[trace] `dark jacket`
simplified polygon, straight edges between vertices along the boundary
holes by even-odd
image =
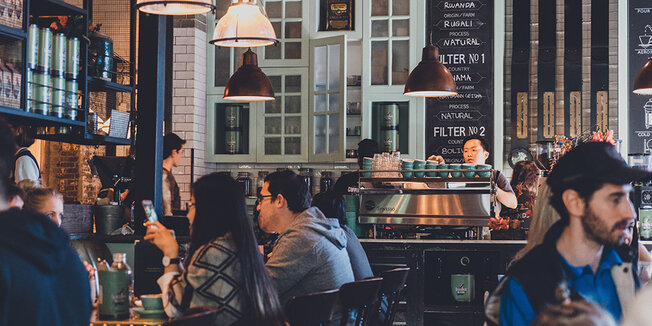
[[[516,279],[524,289],[532,307],[537,314],[548,305],[560,303],[566,295],[572,299],[580,299],[581,295],[574,291],[572,287],[566,288],[569,272],[564,264],[560,259],[555,245],[565,227],[561,220],[550,227],[541,245],[535,247],[522,258],[511,265],[506,275],[488,299],[485,305],[485,315],[490,324],[498,324],[500,313],[500,298],[509,279]],[[622,251],[618,251],[623,263],[612,267],[611,274],[616,286],[622,310],[633,296],[635,290],[641,285],[633,265],[634,257]],[[611,247],[605,247],[603,253],[610,252]]]
[[[359,280],[374,276],[372,271],[370,265],[367,255],[359,240],[353,231],[347,226],[343,224],[342,228],[345,232],[347,239],[347,244],[346,249],[348,254],[355,280]]]
[[[0,326],[29,325],[68,326],[89,326],[91,309],[90,289],[88,275],[76,252],[71,246],[68,236],[44,215],[22,211],[15,209],[11,209],[0,214]]]

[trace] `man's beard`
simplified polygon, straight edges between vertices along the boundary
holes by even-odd
[[[631,220],[627,219],[621,221],[613,225],[610,230],[608,225],[595,214],[587,204],[586,209],[587,213],[581,220],[584,231],[588,238],[600,244],[616,247],[625,244],[625,232],[621,235],[617,235],[615,231],[627,226],[631,223]]]

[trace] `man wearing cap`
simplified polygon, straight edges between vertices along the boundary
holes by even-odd
[[[542,309],[549,305],[584,299],[600,305],[617,320],[621,318],[627,304],[633,296],[640,283],[633,264],[634,259],[632,251],[619,250],[632,235],[636,217],[629,196],[632,181],[652,178],[652,173],[629,167],[610,143],[592,142],[579,145],[562,157],[552,171],[547,181],[552,193],[550,202],[562,218],[550,227],[545,236],[543,243],[533,249],[521,259],[513,263],[498,287],[487,301],[485,312],[488,320],[501,325],[528,325]]]

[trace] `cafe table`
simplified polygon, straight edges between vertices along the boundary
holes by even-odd
[[[167,317],[157,318],[140,318],[138,314],[132,310],[130,312],[130,318],[123,320],[100,320],[95,309],[92,314],[90,326],[161,326],[168,321]]]

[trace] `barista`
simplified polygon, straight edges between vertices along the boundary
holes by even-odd
[[[464,139],[463,156],[465,163],[474,164],[485,164],[490,154],[488,150],[488,144],[485,139],[477,135],[471,135]],[[494,172],[494,179],[496,182],[497,187],[496,192],[496,197],[499,203],[505,206],[513,209],[517,207],[518,202],[514,192],[506,177],[496,169]],[[432,155],[427,159],[436,161],[441,164],[445,164],[443,157],[436,155]],[[499,205],[496,210],[496,214],[499,214],[501,206]]]
[[[359,178],[359,172],[353,172],[342,175],[336,182],[333,189],[338,195],[351,195],[359,193],[359,186],[358,182]],[[377,141],[370,139],[364,139],[358,143],[358,165],[362,170],[363,160],[364,157],[373,157],[375,153],[379,153],[379,147]]]

